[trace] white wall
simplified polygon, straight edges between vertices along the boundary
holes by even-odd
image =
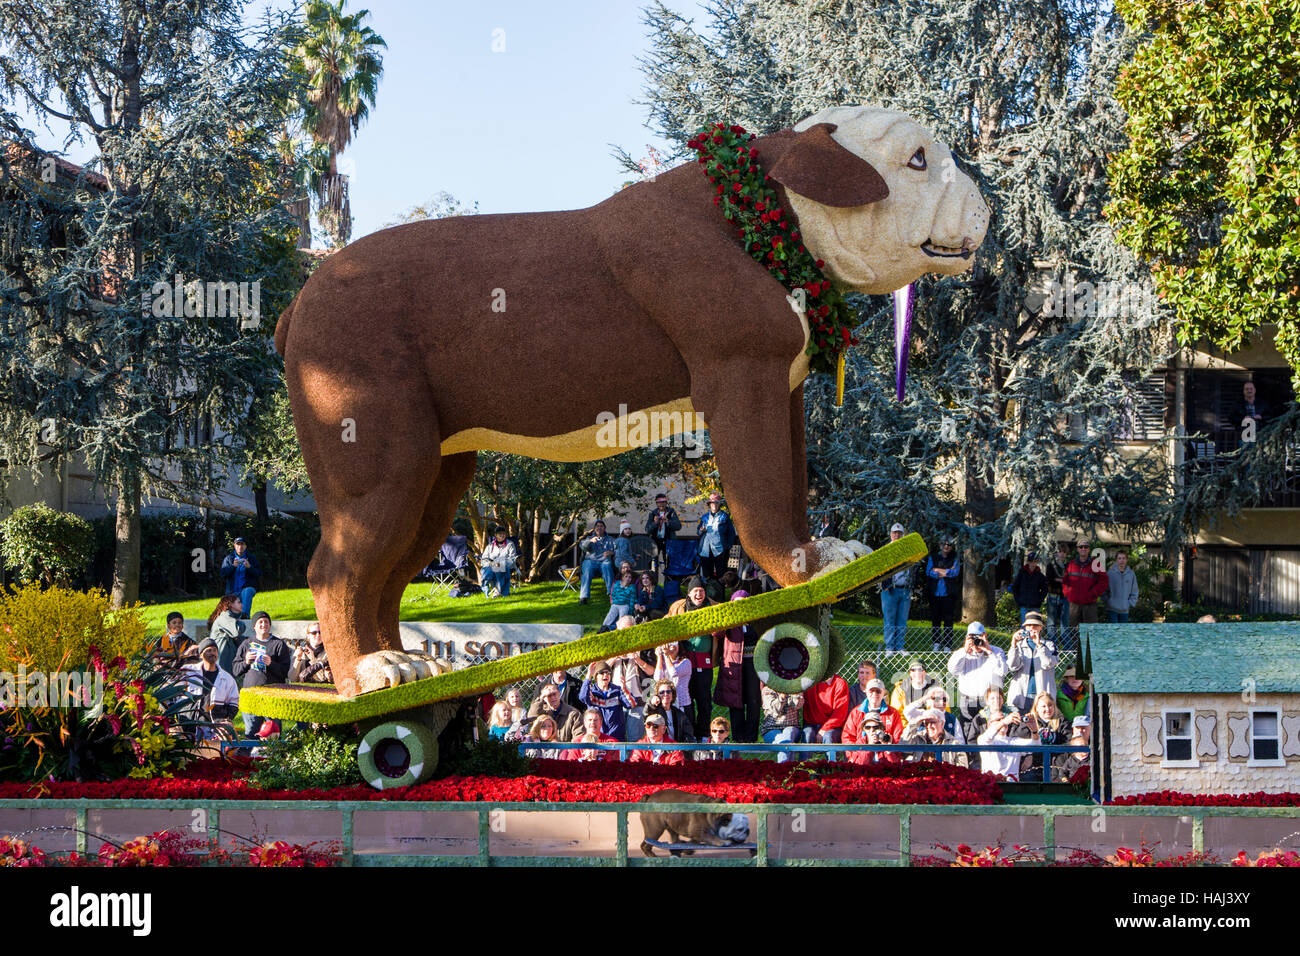
[[[1164,790],[1205,794],[1300,791],[1300,694],[1258,694],[1253,701],[1244,702],[1241,694],[1110,694],[1111,777],[1114,797]],[[1229,745],[1237,735],[1229,727],[1229,719],[1249,714],[1250,709],[1274,707],[1282,710],[1282,753],[1287,762],[1285,767],[1249,767],[1247,758],[1229,756]],[[1193,748],[1198,760],[1198,767],[1162,767],[1161,758],[1150,753],[1163,736],[1152,737],[1153,720],[1144,735],[1143,717],[1159,717],[1163,709],[1193,709],[1198,717],[1214,717],[1212,731],[1194,735]],[[1209,726],[1208,719],[1198,724],[1203,730]]]

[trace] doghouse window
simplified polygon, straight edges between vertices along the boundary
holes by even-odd
[[[1170,767],[1195,767],[1199,765],[1195,757],[1193,711],[1187,710],[1162,710],[1164,752],[1161,766]]]
[[[1250,755],[1247,766],[1270,766],[1277,767],[1286,766],[1281,756],[1280,743],[1280,714],[1279,710],[1252,709],[1250,713],[1251,718],[1250,733]]]

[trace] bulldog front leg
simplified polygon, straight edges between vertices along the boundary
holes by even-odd
[[[831,541],[810,541],[805,520],[796,521],[794,503],[796,488],[802,491],[806,505],[806,461],[793,461],[792,420],[795,405],[789,386],[788,364],[732,362],[724,368],[697,371],[691,377],[702,385],[692,393],[692,402],[705,418],[733,522],[746,552],[783,587],[800,583],[829,568],[845,563],[846,555]],[[722,388],[721,383],[744,383],[743,388]]]

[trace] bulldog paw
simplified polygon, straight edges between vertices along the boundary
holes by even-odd
[[[858,558],[872,553],[872,548],[856,540],[843,540],[828,537],[818,539],[812,543],[815,550],[817,571],[812,576],[817,577],[845,566]]]
[[[435,676],[453,670],[450,662],[423,651],[402,651],[382,650],[363,656],[358,662],[355,669],[355,693],[359,694],[392,687]]]

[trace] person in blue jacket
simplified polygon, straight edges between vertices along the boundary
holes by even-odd
[[[952,650],[953,626],[960,610],[961,590],[960,578],[961,566],[953,540],[943,541],[941,554],[927,558],[926,581],[931,613],[931,638],[933,650]]]
[[[717,492],[712,492],[708,499],[708,512],[700,517],[697,529],[699,540],[699,553],[702,575],[707,578],[718,579],[725,569],[730,549],[736,541],[736,533],[729,514],[721,509],[722,498]]]
[[[595,709],[601,714],[603,733],[620,741],[625,741],[627,726],[627,708],[635,707],[636,701],[621,688],[612,683],[612,669],[607,662],[600,660],[589,665],[588,674],[579,692],[579,698],[589,711]]]
[[[245,540],[241,537],[236,537],[233,543],[233,550],[224,560],[219,571],[225,585],[225,593],[240,594],[243,615],[251,618],[253,598],[256,594],[261,575],[260,565],[256,557],[249,552]]]

